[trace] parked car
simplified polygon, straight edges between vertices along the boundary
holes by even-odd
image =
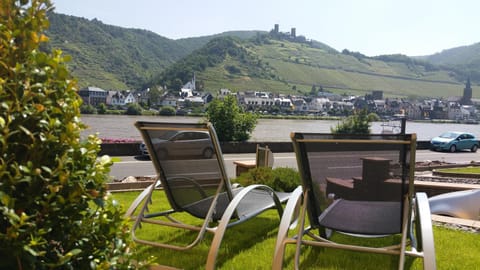
[[[480,220],[480,189],[473,189],[475,190],[456,191],[433,196],[429,200],[430,209],[432,214],[434,214],[460,218],[476,220]]]
[[[158,158],[162,159],[167,158],[177,159],[192,156],[201,156],[205,158],[210,158],[213,156],[214,152],[208,132],[190,131],[175,131],[171,132],[162,133],[159,137],[151,139],[154,148],[157,153]],[[140,150],[143,155],[150,155],[144,142],[140,146]]]
[[[455,152],[459,150],[469,150],[472,152],[476,152],[480,143],[473,133],[463,132],[449,131],[451,132],[446,132],[437,137],[433,138],[430,142],[432,150],[437,150]]]

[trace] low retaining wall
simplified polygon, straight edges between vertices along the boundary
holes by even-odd
[[[259,144],[263,146],[266,145],[275,153],[293,152],[293,147],[291,142],[222,142],[221,145],[222,151],[224,154],[239,153],[256,153],[256,145]],[[98,155],[123,156],[134,156],[142,154],[139,149],[140,142],[135,143],[119,143],[115,144],[109,143],[101,145],[101,150]],[[417,141],[417,149],[429,149],[430,141]]]

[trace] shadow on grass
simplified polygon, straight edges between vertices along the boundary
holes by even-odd
[[[301,250],[300,269],[363,269],[367,270],[380,269],[398,269],[399,256],[382,254],[371,253],[330,248],[306,246],[302,246]],[[385,238],[367,239],[363,238],[359,239],[339,234],[335,234],[332,239],[334,241],[347,244],[360,244],[371,247],[378,246],[382,246],[397,244],[399,240],[397,236]],[[288,245],[284,261],[284,269],[292,269],[294,264],[295,245]],[[421,260],[406,256],[405,263],[405,269],[413,269],[412,265],[415,260]]]
[[[275,219],[270,214],[276,214],[276,210],[269,210],[265,217],[261,215],[243,223],[227,229],[225,234],[217,256],[216,267],[219,268],[233,257],[240,253],[247,251],[251,252],[251,248],[260,242],[268,238],[274,237],[279,224],[279,218]],[[213,234],[207,233],[204,239],[196,246],[191,249],[183,251],[178,251],[145,245],[138,245],[141,254],[148,255],[143,258],[150,256],[156,257],[155,262],[162,265],[166,265],[184,269],[204,269],[213,237]],[[148,236],[148,240],[155,240],[163,243],[184,245],[186,243],[190,243],[197,236],[196,232],[173,229],[165,229],[165,227],[157,226],[153,229],[151,224],[144,232],[139,232],[138,235],[144,237]]]
[[[269,239],[275,239],[280,219],[276,210],[271,209],[247,221],[227,229],[224,235],[218,254],[216,264],[217,268],[221,268],[223,264],[227,264],[226,269],[230,268],[231,259],[242,253],[250,253],[253,255],[259,255],[252,251],[258,247],[252,248],[258,244],[263,244],[264,240]],[[204,269],[213,237],[213,233],[206,233],[205,237],[199,244],[188,250],[179,251],[139,244],[137,246],[141,259],[147,260],[152,256],[156,258],[154,262],[162,265],[166,265],[184,269]],[[197,232],[163,226],[144,223],[141,229],[137,230],[136,235],[140,238],[145,240],[158,241],[162,243],[175,244],[184,246],[192,242],[198,236]],[[153,196],[153,204],[149,206],[150,213],[170,209],[169,205],[163,192],[157,192],[158,196]],[[204,220],[193,217],[186,213],[176,213],[173,217],[185,223],[200,226]],[[114,194],[115,198],[119,200],[124,206],[129,205],[140,192],[127,192],[122,194]],[[270,258],[273,258],[274,243],[269,243],[266,251],[260,251],[266,254],[268,262],[262,262],[271,265]]]

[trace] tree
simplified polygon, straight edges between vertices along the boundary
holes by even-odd
[[[206,111],[207,120],[211,122],[215,128],[220,141],[245,141],[250,138],[250,134],[254,129],[257,122],[257,115],[250,113],[243,112],[243,110],[238,105],[235,96],[227,96],[224,100],[216,99],[210,103]]]
[[[370,122],[375,118],[372,116],[368,117],[367,113],[367,109],[363,109],[346,118],[334,128],[331,129],[331,132],[335,134],[370,134]]]
[[[317,96],[317,92],[318,93],[315,85],[312,85],[311,91],[310,91],[309,95],[312,96]]]
[[[182,81],[180,80],[182,79],[177,78],[173,80],[170,87],[174,90],[176,91],[180,91],[183,85]]]
[[[100,139],[94,135],[80,141],[80,133],[86,126],[79,120],[81,99],[77,94],[76,81],[71,78],[65,64],[66,60],[58,50],[48,53],[39,51],[39,45],[49,39],[43,34],[48,24],[46,15],[51,6],[50,0],[2,0],[0,4],[0,177],[0,269],[116,269],[140,266],[131,264],[131,246],[128,240],[128,229],[120,209],[107,193],[106,184],[111,163],[108,157],[96,158],[100,148]]]
[[[148,94],[148,100],[150,104],[149,105],[150,107],[154,107],[159,105],[161,96],[161,93],[158,87],[153,87],[149,89]]]

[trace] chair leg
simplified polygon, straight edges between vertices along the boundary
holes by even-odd
[[[154,189],[160,186],[162,184],[161,183],[158,178],[154,183],[143,190],[132,203],[129,207],[124,216],[126,218],[135,218],[133,215],[133,214],[143,200],[149,195],[152,188]]]
[[[407,241],[407,234],[409,233],[408,228],[408,224],[411,224],[410,219],[409,211],[410,209],[409,204],[410,206],[410,202],[408,198],[405,198],[403,205],[403,213],[402,218],[403,216],[402,225],[402,234],[400,246],[399,257],[399,265],[398,269],[401,270],[405,269],[404,268],[405,262],[405,256]]]
[[[281,219],[275,247],[273,264],[272,269],[282,269],[285,249],[287,242],[289,242],[287,238],[289,230],[297,226],[298,214],[298,209],[302,204],[302,187],[298,186],[292,193],[285,207],[284,212]],[[290,243],[296,243],[291,241],[290,241]]]
[[[305,221],[307,214],[306,212],[307,210],[308,194],[305,190],[303,196],[304,202],[303,200],[300,216],[298,232],[296,241],[296,245],[294,263],[294,269],[296,270],[300,269],[300,254],[302,242],[302,240],[304,233],[305,225]]]
[[[429,270],[436,269],[436,264],[434,242],[432,225],[431,218],[431,214],[428,199],[426,194],[422,192],[423,193],[416,193],[416,201],[415,205],[416,211],[416,226],[419,228],[417,237],[421,237],[418,240],[419,248],[423,253],[423,260],[424,268]]]
[[[206,270],[211,270],[215,269],[216,257],[217,257],[219,248],[223,239],[223,237],[231,219],[237,207],[247,194],[251,191],[255,189],[270,189],[269,187],[262,185],[251,185],[241,190],[233,199],[223,214],[221,219],[214,233],[214,237],[212,241],[207,260],[206,266]],[[280,216],[282,215],[282,211],[283,209],[280,201],[272,190],[272,200],[275,204],[277,210]]]

